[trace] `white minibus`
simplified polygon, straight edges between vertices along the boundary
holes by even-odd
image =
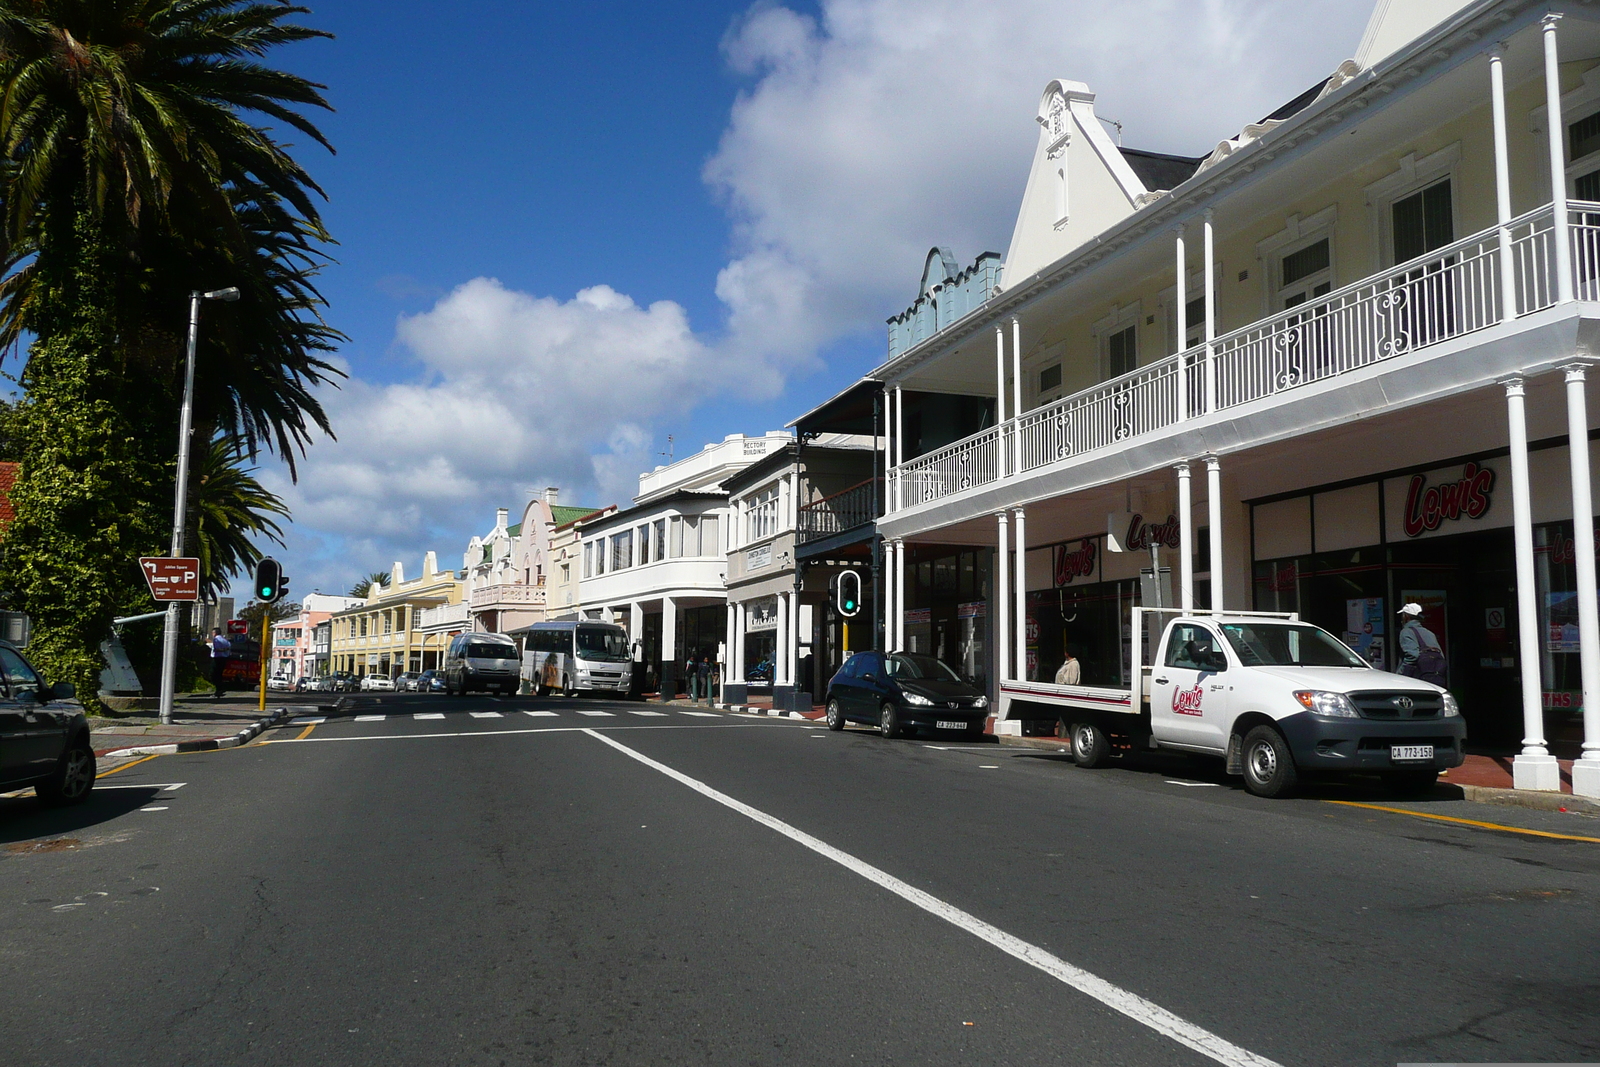
[[[558,690],[569,696],[584,691],[626,695],[631,691],[633,664],[627,632],[621,627],[610,623],[585,621],[552,621],[536,623],[511,632],[523,641],[522,677],[537,696]]]

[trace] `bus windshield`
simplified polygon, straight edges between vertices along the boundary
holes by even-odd
[[[630,658],[627,637],[621,629],[594,627],[578,627],[575,632],[577,657],[581,659],[615,662],[627,662]]]

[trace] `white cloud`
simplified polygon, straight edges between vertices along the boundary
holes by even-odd
[[[528,489],[550,483],[578,489],[586,501],[624,501],[650,465],[652,430],[718,391],[770,399],[792,375],[816,368],[819,351],[846,334],[881,335],[884,318],[909,303],[926,249],[943,243],[965,262],[986,248],[1004,253],[1036,136],[1032,118],[1042,86],[1056,76],[1085,81],[1098,93],[1098,113],[1121,120],[1129,146],[1199,155],[1326,75],[1356,46],[1368,7],[1343,0],[839,0],[823,0],[819,19],[770,2],[758,2],[731,26],[723,43],[726,62],[747,79],[703,178],[730,213],[732,257],[717,279],[727,321],[716,337],[694,333],[680,304],[665,301],[643,307],[603,284],[562,300],[510,291],[492,279],[469,280],[424,313],[399,320],[397,336],[424,368],[415,382],[380,386],[354,379],[327,400],[340,440],[313,448],[297,487],[275,480],[295,509],[295,551],[316,559],[307,572],[326,571],[328,587],[397,557],[413,568],[431,546],[447,565],[498,506],[518,507]]]

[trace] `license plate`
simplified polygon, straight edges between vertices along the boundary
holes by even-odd
[[[1391,758],[1393,762],[1430,760],[1434,759],[1434,745],[1413,745],[1411,746],[1391,746]]]
[[[962,730],[967,729],[969,724],[963,721],[937,721],[936,725],[938,729],[957,730]]]

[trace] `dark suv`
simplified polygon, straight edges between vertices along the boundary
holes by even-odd
[[[57,806],[82,802],[89,796],[97,774],[87,721],[80,705],[64,703],[76,695],[72,685],[64,683],[49,687],[15,647],[0,640],[0,789],[9,790],[32,785],[43,802]]]

